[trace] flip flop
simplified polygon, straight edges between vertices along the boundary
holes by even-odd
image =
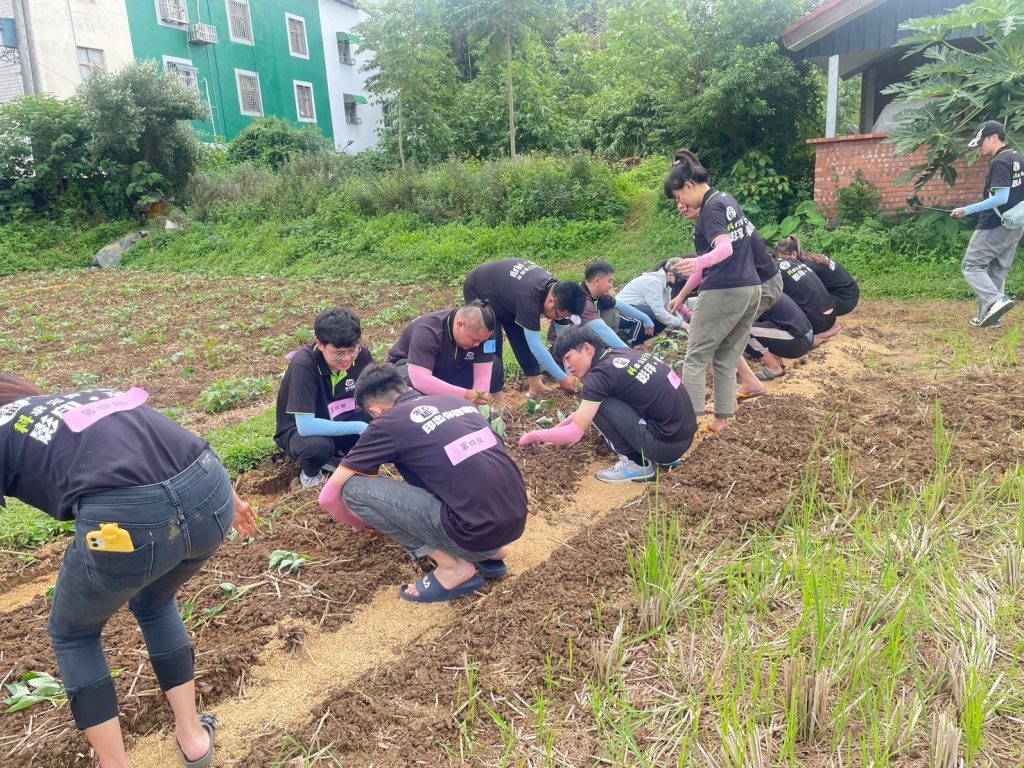
[[[784,376],[786,372],[784,368],[780,373],[776,374],[766,368],[763,368],[755,374],[757,379],[761,381],[771,381]]]
[[[717,435],[723,430],[716,430],[711,428],[706,424],[701,424],[698,429],[699,433],[713,435]]]
[[[762,392],[752,393],[737,393],[736,398],[738,403],[759,398],[767,393],[763,390]]]
[[[505,560],[491,559],[475,562],[478,573],[485,579],[491,580],[505,578],[508,574],[508,569],[504,561]]]
[[[180,755],[186,768],[206,768],[212,764],[215,749],[214,744],[216,725],[216,717],[210,714],[204,714],[199,716],[200,723],[208,731],[210,738],[210,745],[208,751],[201,757],[195,760],[189,760],[185,755],[179,743],[178,746]]]
[[[458,599],[469,595],[483,588],[484,584],[483,578],[478,574],[474,576],[467,581],[451,589],[446,589],[436,577],[436,570],[416,582],[416,588],[420,594],[416,597],[407,592],[405,586],[400,587],[400,596],[405,600],[417,603],[431,603],[448,601]]]

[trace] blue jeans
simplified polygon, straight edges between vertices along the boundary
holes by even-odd
[[[117,717],[116,694],[101,643],[101,632],[108,619],[126,602],[140,626],[155,674],[163,691],[187,683],[194,678],[194,656],[189,635],[174,599],[178,588],[192,577],[218,548],[232,527],[234,512],[232,485],[216,454],[206,449],[190,467],[163,483],[82,495],[75,504],[76,532],[61,564],[48,625],[60,674],[70,699],[74,719],[81,730]],[[130,534],[134,549],[133,553],[95,551],[86,545],[86,535],[99,529],[101,523],[115,523]]]

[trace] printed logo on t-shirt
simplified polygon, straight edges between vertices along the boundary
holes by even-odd
[[[523,260],[516,263],[512,268],[509,273],[511,277],[517,280],[521,280],[523,276],[534,269],[538,268],[538,265],[532,262]]]
[[[731,206],[727,206],[726,213],[727,220],[732,221],[736,218],[737,214],[736,209]]]
[[[356,381],[350,378],[345,381],[345,390],[348,392],[354,390],[356,385]]]
[[[612,363],[615,368],[622,369],[627,367],[630,365],[630,361],[628,358],[620,357],[616,357],[612,359]]]
[[[464,359],[468,361],[474,360],[475,358],[475,354],[473,351],[469,351],[465,353]]]
[[[431,405],[423,405],[413,408],[410,412],[410,419],[417,423],[422,423],[429,420],[439,413],[439,409]]]
[[[11,421],[20,409],[29,403],[28,398],[22,398],[0,407],[0,427]]]

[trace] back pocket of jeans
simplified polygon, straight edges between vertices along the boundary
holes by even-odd
[[[112,592],[121,592],[139,589],[147,583],[150,578],[153,566],[154,546],[151,541],[130,552],[111,552],[99,551],[86,548],[85,559],[88,576],[91,582],[102,589]]]

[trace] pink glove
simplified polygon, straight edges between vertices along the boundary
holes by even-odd
[[[357,532],[365,530],[370,527],[350,509],[345,502],[342,495],[342,488],[329,479],[325,482],[318,499],[320,506],[326,510],[336,521],[350,525]]]

